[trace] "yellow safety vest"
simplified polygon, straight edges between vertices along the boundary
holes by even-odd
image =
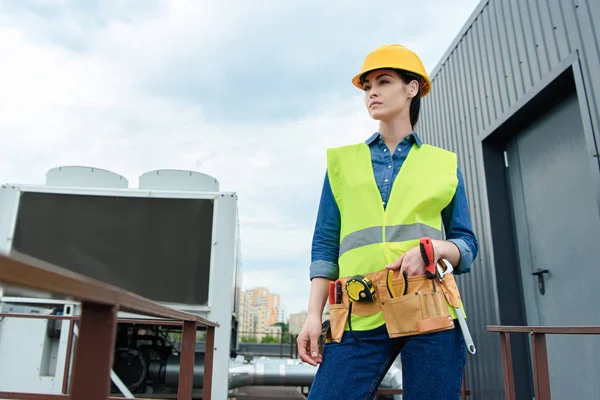
[[[443,220],[440,214],[453,198],[458,183],[456,154],[434,146],[424,144],[419,147],[414,143],[393,184],[388,203],[385,208],[374,177],[370,149],[366,143],[351,145],[328,149],[327,154],[328,175],[333,194],[340,211],[341,221],[340,243],[338,263],[339,267],[339,277],[344,277],[375,272],[397,259],[405,252],[419,245],[420,238],[442,239]],[[362,317],[352,314],[352,330],[364,330],[373,329],[384,324],[382,311],[370,316]],[[452,318],[457,318],[455,310],[448,304]]]

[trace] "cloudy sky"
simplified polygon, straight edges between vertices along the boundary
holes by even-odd
[[[43,184],[47,170],[60,165],[84,165],[107,169],[125,176],[132,187],[137,187],[139,176],[146,171],[167,168],[201,171],[218,178],[222,190],[238,192],[242,235],[243,289],[264,285],[280,295],[286,315],[306,309],[309,289],[308,271],[312,234],[325,168],[325,148],[364,140],[378,128],[363,107],[362,94],[349,83],[367,52],[384,43],[401,43],[417,51],[430,73],[476,7],[478,0],[387,1],[239,0],[186,1],[130,0],[0,0],[0,182]]]

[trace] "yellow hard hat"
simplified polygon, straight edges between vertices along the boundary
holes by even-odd
[[[431,90],[431,82],[419,57],[414,52],[399,44],[388,44],[377,48],[367,55],[363,62],[361,71],[352,79],[352,83],[359,89],[363,89],[360,83],[360,79],[362,75],[373,70],[387,68],[400,69],[414,73],[421,77],[421,88],[420,97],[424,97]]]

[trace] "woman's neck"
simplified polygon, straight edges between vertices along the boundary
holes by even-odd
[[[409,120],[404,118],[400,119],[388,121],[380,121],[379,128],[379,132],[383,137],[386,144],[392,153],[394,152],[398,144],[407,136],[413,132],[413,129],[411,125]]]

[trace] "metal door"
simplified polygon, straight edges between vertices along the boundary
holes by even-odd
[[[600,218],[592,183],[593,173],[586,146],[577,97],[575,93],[542,115],[520,133],[508,144],[506,154],[520,268],[528,325],[558,326],[565,325],[600,325],[599,279],[600,275]],[[584,336],[557,336],[549,335],[547,341],[552,397],[558,399],[600,399],[600,382],[597,378],[600,370],[600,337]]]

